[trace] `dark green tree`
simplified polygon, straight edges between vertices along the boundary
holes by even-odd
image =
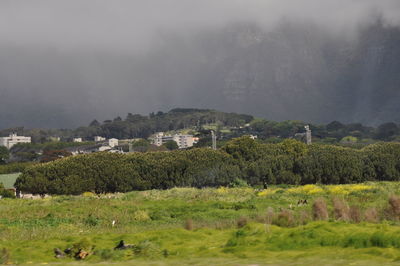
[[[0,164],[4,164],[6,161],[7,160],[9,159],[9,150],[5,147],[4,146],[0,146]]]
[[[177,143],[175,142],[177,141],[171,140],[168,141],[162,145],[165,147],[169,150],[177,150],[179,147]]]

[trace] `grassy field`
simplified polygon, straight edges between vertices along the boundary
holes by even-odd
[[[21,173],[15,173],[13,174],[1,174],[0,177],[0,183],[3,183],[4,187],[7,188],[13,188],[15,181],[20,174]]]
[[[79,196],[60,196],[38,200],[0,199],[0,263],[30,264],[55,263],[59,265],[93,263],[135,265],[251,265],[396,265],[400,265],[400,233],[398,213],[389,211],[398,203],[389,204],[389,197],[400,193],[400,182],[381,182],[352,185],[329,186],[273,187],[260,191],[249,188],[228,188],[206,189],[179,188],[162,191],[157,190],[104,195],[99,196],[89,193]],[[69,257],[58,259],[54,257],[53,248],[64,250],[69,247],[82,248],[94,253],[81,262]],[[315,218],[315,203],[322,199],[327,203],[327,220],[321,221]],[[348,217],[338,218],[338,201],[348,206]],[[135,246],[125,250],[113,250],[120,240]],[[298,204],[299,200],[307,200],[307,204]]]

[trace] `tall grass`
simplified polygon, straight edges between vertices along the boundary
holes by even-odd
[[[323,186],[324,193],[306,194],[312,190],[298,189],[295,194],[287,188],[271,188],[278,192],[259,195],[259,191],[248,188],[193,189],[189,188],[135,192],[124,194],[64,196],[36,200],[16,199],[0,199],[0,249],[6,247],[13,263],[58,261],[51,255],[54,248],[64,249],[86,238],[97,247],[89,260],[94,262],[108,260],[127,260],[135,258],[143,259],[147,257],[145,249],[156,250],[157,259],[186,259],[192,256],[230,257],[259,256],[260,252],[281,252],[298,251],[316,248],[334,247],[338,249],[355,248],[399,248],[400,233],[394,225],[398,225],[398,198],[392,196],[400,187],[398,182],[388,183],[368,183],[369,190],[344,194],[333,195]],[[113,247],[121,240],[141,246],[143,251],[113,252]],[[377,224],[363,223],[362,220],[378,223],[382,213],[387,220],[386,224]],[[307,199],[308,204],[296,204],[301,200]]]

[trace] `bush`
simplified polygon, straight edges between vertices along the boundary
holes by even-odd
[[[137,210],[139,211],[135,211],[132,218],[134,219],[132,220],[139,221],[147,221],[151,219],[147,212],[143,210]]]
[[[313,219],[316,220],[328,220],[329,216],[328,214],[327,207],[325,200],[323,198],[319,198],[315,200],[312,206]]]
[[[187,218],[185,225],[185,229],[189,231],[192,231],[194,227],[193,224],[193,220],[189,218],[188,220]]]
[[[268,207],[266,213],[266,215],[265,220],[266,224],[272,224],[273,220],[275,216],[274,209],[272,207]]]
[[[88,226],[96,226],[100,224],[100,219],[96,217],[95,217],[91,214],[89,214],[84,220],[84,224],[86,224]]]
[[[0,196],[4,198],[15,198],[15,193],[12,191],[8,190],[4,188],[3,183],[0,182]]]
[[[299,213],[298,222],[298,224],[303,225],[307,224],[308,223],[312,220],[310,214],[306,211],[304,210]]]
[[[191,149],[193,150],[176,151],[167,153],[163,152],[145,153],[134,153],[127,155],[104,153],[98,153],[69,157],[29,168],[18,178],[15,185],[20,191],[38,194],[71,194],[78,195],[90,190],[96,193],[119,192],[125,192],[135,190],[166,189],[174,187],[185,187],[226,186],[241,176],[238,167],[228,155],[221,152],[207,149]]]
[[[94,255],[98,256],[103,260],[107,260],[105,261],[113,259],[115,256],[115,252],[113,250],[109,249],[103,249],[99,250],[96,250],[94,254]]]
[[[240,228],[241,228],[247,225],[248,221],[249,220],[245,217],[240,217],[237,221],[237,227]]]
[[[360,208],[357,206],[350,206],[350,218],[352,222],[357,223],[361,222],[362,218]]]
[[[336,220],[344,221],[348,221],[350,216],[350,209],[346,202],[343,200],[338,198],[334,198],[333,200],[334,216]]]
[[[392,219],[398,220],[399,219],[400,211],[400,197],[398,196],[392,195],[391,197],[390,195],[388,202],[389,200],[389,213]]]
[[[245,180],[238,178],[237,177],[234,181],[229,184],[230,187],[236,188],[245,187],[249,187],[249,186]]]
[[[81,194],[83,195],[81,196],[86,197],[90,197],[88,198],[96,197],[96,194],[92,192],[85,192]]]
[[[133,248],[134,254],[137,256],[151,258],[157,258],[162,256],[162,255],[166,253],[162,251],[161,250],[158,245],[149,240],[143,240],[145,241],[141,241],[138,245],[134,245]]]
[[[293,212],[289,210],[282,210],[273,221],[273,225],[274,224],[281,227],[290,227],[295,225],[295,220],[293,214]]]
[[[400,143],[382,143],[369,145],[362,149],[356,149],[327,145],[312,144],[308,146],[293,140],[287,140],[278,144],[263,144],[246,137],[230,140],[223,149],[218,151],[204,148],[166,152],[134,153],[125,155],[106,153],[98,153],[69,157],[44,164],[40,164],[27,168],[17,180],[15,185],[18,190],[38,194],[70,194],[79,195],[86,191],[92,191],[96,193],[106,193],[125,192],[135,190],[168,189],[175,187],[199,187],[254,186],[280,184],[336,184],[355,183],[373,180],[398,180],[400,176]],[[314,189],[308,193],[316,194],[322,191],[314,185]]]
[[[376,208],[369,208],[365,211],[364,216],[366,221],[368,222],[375,223],[379,222],[379,216],[378,212]]]
[[[5,165],[0,164],[0,174],[5,174],[18,173],[23,171],[27,168],[35,164],[31,162],[19,162],[17,163],[13,163],[3,164]]]
[[[10,253],[8,249],[6,248],[2,248],[0,252],[0,264],[11,264],[10,257]]]

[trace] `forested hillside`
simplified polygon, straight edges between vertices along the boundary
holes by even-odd
[[[201,141],[197,146],[209,145],[210,139],[210,128],[216,132],[220,142],[244,135],[255,135],[260,139],[270,142],[280,142],[287,138],[293,138],[298,133],[304,132],[304,126],[309,124],[312,131],[313,141],[334,144],[359,144],[364,145],[373,143],[377,141],[400,141],[400,125],[392,122],[384,123],[376,127],[366,126],[360,123],[345,124],[338,121],[333,121],[327,124],[310,124],[304,121],[290,120],[278,122],[254,117],[250,115],[223,112],[214,110],[186,108],[177,108],[164,113],[160,111],[146,115],[128,113],[124,118],[118,117],[100,122],[94,119],[88,126],[71,129],[28,129],[21,127],[5,129],[0,131],[0,136],[6,136],[13,131],[21,135],[31,136],[35,144],[29,145],[24,144],[15,146],[12,151],[30,151],[59,149],[80,144],[66,143],[56,143],[52,140],[55,136],[60,137],[62,141],[71,141],[73,137],[81,137],[87,141],[93,141],[93,136],[102,136],[108,138],[128,139],[137,138],[146,138],[157,132],[185,132],[199,136]]]

